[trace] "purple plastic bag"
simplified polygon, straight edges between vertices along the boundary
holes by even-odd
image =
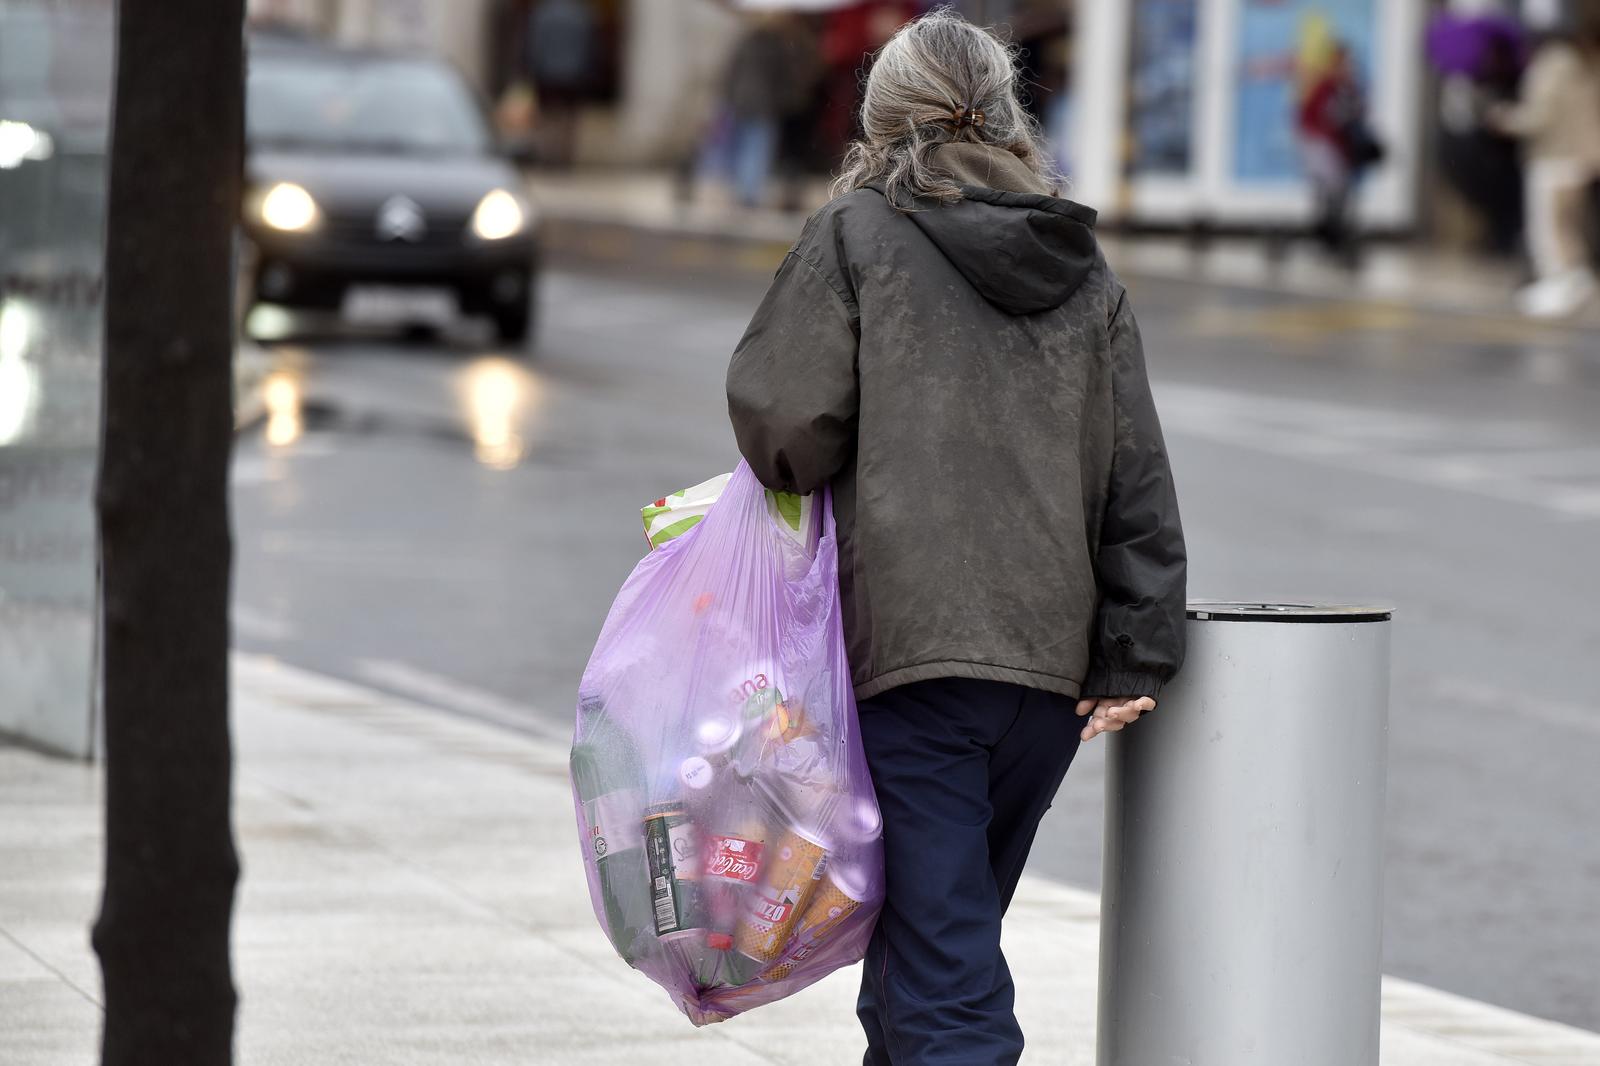
[[[815,509],[814,556],[775,525],[754,474],[742,463],[709,513],[695,528],[647,555],[625,582],[609,613],[581,683],[571,764],[577,820],[595,914],[619,955],[664,988],[695,1025],[709,1024],[789,995],[862,957],[883,900],[881,820],[862,749],[842,631],[831,498]]]

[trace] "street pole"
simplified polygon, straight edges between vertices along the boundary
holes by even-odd
[[[97,497],[102,573],[105,752],[105,885],[92,937],[105,981],[102,1062],[110,1066],[217,1066],[231,1062],[236,997],[231,974],[229,932],[238,867],[231,826],[231,756],[228,723],[228,608],[231,547],[227,508],[227,479],[232,430],[232,243],[240,196],[243,110],[242,0],[121,0],[108,202],[103,427]]]
[[[1108,756],[1098,1049],[1099,1066],[1181,1063],[1202,1066],[1378,1066],[1382,874],[1389,656],[1389,611],[1383,608],[1191,603],[1185,667],[1147,719],[1113,737]]]

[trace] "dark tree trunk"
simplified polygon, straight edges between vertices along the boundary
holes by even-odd
[[[108,210],[103,438],[97,499],[102,553],[106,775],[105,886],[92,940],[102,967],[106,1007],[102,1060],[108,1066],[221,1066],[231,1062],[236,998],[230,967],[229,930],[238,865],[231,829],[231,755],[228,725],[228,608],[231,549],[226,492],[232,432],[232,247],[242,173],[242,0],[121,0]]]

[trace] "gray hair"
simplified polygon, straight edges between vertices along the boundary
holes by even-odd
[[[960,187],[947,172],[931,161],[939,145],[956,142],[989,144],[1012,153],[1052,186],[1060,179],[1042,143],[1038,124],[1019,101],[1018,49],[945,7],[905,24],[879,52],[868,76],[860,115],[863,137],[850,145],[832,191],[838,197],[873,182],[880,183],[891,204],[906,211],[928,202],[951,203],[961,199]],[[962,122],[960,116],[975,109],[982,114],[982,123]]]

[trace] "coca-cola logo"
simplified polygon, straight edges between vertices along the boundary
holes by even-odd
[[[719,837],[714,839],[707,855],[706,871],[708,875],[742,883],[753,883],[758,874],[763,847],[761,843],[734,837]]]
[[[752,882],[759,870],[756,864],[742,858],[724,855],[716,857],[708,868],[709,873],[732,880]]]

